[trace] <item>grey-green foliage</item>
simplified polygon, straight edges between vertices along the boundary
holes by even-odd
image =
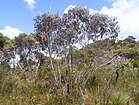
[[[60,50],[61,46],[69,46],[69,44],[74,44],[79,42],[83,42],[87,37],[88,40],[92,40],[94,41],[99,40],[105,37],[111,38],[115,38],[117,37],[119,32],[119,28],[118,23],[116,18],[112,18],[107,16],[100,13],[98,13],[90,14],[89,9],[84,7],[77,7],[70,9],[69,11],[62,16],[60,16],[57,14],[46,13],[38,16],[34,19],[35,21],[35,27],[37,34],[38,38],[39,36],[39,41],[41,44],[43,48],[52,48],[49,50]]]

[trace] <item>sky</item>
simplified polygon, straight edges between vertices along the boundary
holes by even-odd
[[[117,17],[118,19],[119,24],[121,28],[121,33],[120,31],[119,38],[122,39],[128,37],[126,36],[131,36],[131,35],[139,39],[139,14],[139,0],[1,0],[0,13],[0,32],[7,36],[11,38],[13,38],[21,33],[31,33],[35,32],[34,29],[34,23],[35,23],[33,19],[38,15],[41,13],[48,13],[46,12],[56,13],[58,12],[61,16],[67,8],[77,6],[85,6],[89,8],[93,12],[94,10],[113,17]]]

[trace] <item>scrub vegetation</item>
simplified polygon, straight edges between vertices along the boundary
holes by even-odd
[[[114,17],[110,17],[106,15],[96,12],[94,14],[90,14],[89,9],[82,7],[76,7],[71,9],[66,13],[61,16],[59,14],[45,13],[36,17],[34,20],[34,24],[35,32],[28,35],[25,33],[23,33],[13,39],[11,39],[0,33],[0,105],[139,105],[139,42],[133,36],[129,36],[122,40],[117,38],[120,31],[120,27],[118,25],[118,20]]]

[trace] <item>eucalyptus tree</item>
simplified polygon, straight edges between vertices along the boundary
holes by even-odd
[[[92,41],[93,43],[97,43],[95,42],[99,41],[103,40],[107,38],[109,39],[113,39],[113,41],[116,39],[120,30],[119,26],[118,25],[117,19],[112,17],[109,17],[106,15],[96,12],[94,14],[90,14],[89,10],[88,8],[80,7],[76,7],[71,9],[66,13],[64,14],[63,19],[63,26],[62,31],[65,37],[65,41],[67,42],[67,46],[69,49],[68,56],[69,73],[71,76],[72,72],[73,64],[72,66],[73,59],[72,59],[73,45],[76,43],[78,43],[83,44],[81,43]],[[101,53],[99,49],[100,45],[98,44],[99,45],[95,46],[96,52],[94,53],[98,54],[94,57],[90,59],[92,59],[89,64],[88,67],[89,71],[88,69],[83,76],[83,84],[85,85],[93,70],[89,70],[92,69],[92,66],[92,65],[95,60],[96,59],[100,58],[103,52]],[[93,68],[93,69],[97,69],[95,68]],[[101,64],[104,65],[106,64]],[[63,31],[64,29],[64,33]]]
[[[34,19],[35,21],[35,27],[37,36],[42,48],[46,53],[46,55],[49,55],[50,59],[51,68],[53,69],[56,83],[58,84],[58,79],[56,75],[56,72],[55,65],[53,62],[54,54],[59,55],[63,52],[65,56],[60,56],[64,58],[65,58],[65,64],[67,65],[62,65],[67,68],[66,69],[66,79],[67,85],[68,83],[67,90],[68,94],[71,94],[72,90],[73,70],[73,53],[75,50],[75,45],[77,44],[80,46],[84,45],[84,43],[91,41],[94,43],[97,41],[102,40],[106,38],[114,39],[114,41],[117,37],[119,32],[119,28],[118,23],[116,18],[109,17],[100,13],[96,12],[93,13],[95,14],[90,14],[90,12],[88,8],[82,7],[74,7],[76,8],[69,9],[64,15],[60,17],[58,14],[54,14],[46,13],[38,16]],[[92,71],[93,70],[88,70],[85,74],[84,78],[85,77],[86,79],[82,81],[87,81]],[[92,68],[92,63],[94,58],[90,58],[92,59],[88,67],[90,69]],[[99,45],[95,47],[99,49]],[[98,56],[101,55],[98,51]],[[86,82],[83,83],[86,84]]]
[[[72,91],[72,89],[73,71],[73,57],[74,45],[78,43],[80,43],[84,40],[86,32],[85,33],[86,25],[87,20],[88,22],[89,14],[89,10],[85,8],[81,7],[76,7],[70,10],[68,10],[68,12],[63,15],[62,22],[62,28],[61,32],[64,37],[64,42],[67,44],[63,45],[66,47],[64,48],[68,48],[67,54],[68,52],[67,58],[68,70],[66,70],[67,80],[68,80],[67,83],[68,81],[67,91],[70,95]]]
[[[17,56],[19,56],[19,60],[20,59],[18,63],[19,64],[18,67],[20,64],[20,69],[29,68],[31,69],[33,66],[34,64],[35,66],[35,61],[38,61],[35,59],[36,55],[35,51],[38,50],[37,47],[37,42],[34,35],[28,35],[24,33],[23,33],[21,34],[17,37],[15,37],[15,47]]]
[[[61,37],[57,35],[59,35],[59,31],[61,27],[61,19],[59,15],[57,14],[52,14],[46,13],[48,14],[43,14],[38,16],[34,19],[35,21],[35,27],[38,41],[40,44],[43,52],[44,50],[45,54],[49,56],[50,57],[50,61],[51,69],[53,70],[54,78],[55,82],[57,86],[61,83],[60,82],[58,79],[57,73],[57,69],[55,67],[53,60],[53,58],[57,51],[57,54],[60,49],[60,47],[57,47],[58,42],[57,44],[58,41],[60,41],[57,39]]]

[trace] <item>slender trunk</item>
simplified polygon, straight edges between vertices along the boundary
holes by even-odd
[[[56,73],[53,62],[52,58],[53,59],[51,54],[50,47],[48,47],[48,51],[50,59],[51,70],[52,68],[54,75],[54,77],[57,87],[59,83],[58,82],[57,76]]]
[[[73,62],[72,56],[72,52],[73,54],[72,49],[72,45],[70,43],[69,50],[68,63],[68,70],[66,74],[67,74],[68,79],[67,83],[68,81],[67,86],[67,92],[70,96],[72,93],[72,67],[73,69],[72,64],[72,60]]]
[[[57,75],[55,74],[57,74],[55,70],[52,56],[51,51],[51,39],[49,31],[47,37],[48,43],[47,41],[48,47],[48,52],[50,59],[50,63],[52,71],[53,69],[54,79],[57,87],[59,85]]]

